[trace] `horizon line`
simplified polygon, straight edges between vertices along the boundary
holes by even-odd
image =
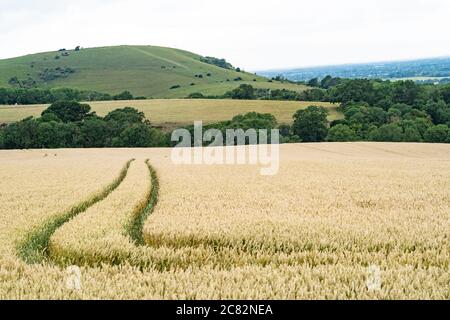
[[[384,64],[405,62],[409,62],[429,60],[444,59],[450,59],[450,54],[446,55],[434,56],[415,58],[410,58],[400,59],[371,61],[361,62],[353,62],[330,64],[318,64],[307,66],[286,67],[280,68],[264,69],[256,70],[252,70],[252,72],[272,72],[285,71],[302,70],[320,68],[335,67],[352,66],[356,66],[376,64]]]

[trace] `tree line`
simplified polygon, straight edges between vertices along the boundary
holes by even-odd
[[[287,125],[281,125],[286,139],[292,141],[383,141],[428,142],[449,142],[450,118],[450,85],[429,85],[417,84],[412,81],[399,81],[395,82],[379,80],[355,79],[344,79],[327,76],[320,81],[316,79],[309,80],[308,85],[314,88],[301,92],[286,90],[255,89],[250,84],[243,84],[237,88],[225,94],[223,98],[240,99],[247,99],[317,101],[339,103],[339,109],[344,115],[344,119],[334,121],[326,123],[325,109],[315,110],[309,121],[302,124],[309,132],[322,131],[317,136],[313,137],[292,128]],[[322,121],[320,125],[315,120],[320,112]]]
[[[151,127],[150,123],[145,117],[144,113],[130,107],[113,110],[104,117],[101,117],[92,112],[90,106],[73,101],[61,101],[53,104],[41,113],[41,117],[37,118],[30,117],[14,123],[7,125],[0,129],[0,148],[5,149],[52,148],[76,148],[129,147],[160,147],[168,145],[166,134],[159,130]]]
[[[229,120],[205,125],[203,130],[218,129],[225,135],[227,129],[266,129],[270,136],[271,129],[279,129],[281,143],[332,141],[405,141],[450,143],[450,130],[447,124],[434,124],[430,116],[420,110],[412,108],[396,108],[388,112],[373,108],[350,104],[346,106],[344,120],[327,121],[328,109],[318,106],[310,106],[294,113],[292,124],[279,124],[273,115],[253,112],[236,116]],[[0,149],[57,148],[147,147],[170,147],[177,143],[170,140],[172,134],[153,127],[143,113],[131,107],[117,109],[102,117],[91,111],[90,106],[73,101],[61,101],[53,104],[43,112],[39,118],[30,117],[14,123],[0,127]],[[183,127],[193,134],[194,126]]]
[[[281,143],[298,142],[344,141],[370,141],[427,142],[450,143],[450,86],[418,85],[411,81],[391,82],[387,81],[358,79],[354,80],[329,79],[320,83],[321,88],[310,89],[302,94],[312,95],[307,91],[319,90],[324,97],[323,101],[338,103],[344,118],[328,122],[328,110],[322,107],[312,105],[306,109],[297,111],[293,116],[293,124],[279,124],[273,115],[269,114],[250,113],[234,117],[230,120],[209,124],[204,129],[216,128],[222,131],[228,129],[280,129]],[[153,127],[142,112],[129,107],[112,111],[106,117],[101,117],[90,111],[90,106],[73,101],[68,100],[55,102],[38,118],[30,118],[0,127],[0,148],[12,149],[31,148],[96,147],[152,147],[172,146],[169,134]],[[245,84],[233,90],[230,94],[233,99],[256,98],[256,92],[252,86]],[[270,95],[276,94],[277,100],[282,95],[289,95],[289,92],[271,90]],[[66,90],[65,95],[76,91]],[[126,92],[120,97],[129,98]],[[60,92],[54,89],[53,94]],[[186,129],[192,130],[193,126]]]
[[[115,95],[93,91],[89,91],[66,88],[48,89],[42,89],[34,88],[36,89],[14,88],[0,88],[0,105],[12,105],[19,104],[23,105],[34,104],[50,104],[59,101],[98,101],[121,100],[146,99],[143,97],[134,97],[128,90]]]

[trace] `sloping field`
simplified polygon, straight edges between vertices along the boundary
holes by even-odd
[[[214,99],[210,100],[194,99],[163,99],[161,100],[108,101],[106,102],[88,102],[92,109],[97,112],[98,115],[103,116],[115,109],[127,106],[131,106],[143,111],[148,119],[155,125],[170,128],[179,125],[193,124],[194,121],[201,120],[207,123],[228,120],[236,115],[251,112],[270,113],[274,115],[280,123],[288,123],[292,122],[292,116],[298,110],[313,105],[323,106],[329,109],[330,114],[328,119],[332,120],[343,117],[341,113],[337,111],[337,105],[321,102],[266,101],[252,100],[218,100]],[[49,105],[30,105],[26,106],[0,106],[0,123],[8,123],[20,120],[30,116],[39,117],[42,111],[46,109]]]
[[[208,95],[221,95],[245,83],[250,84],[257,88],[278,89],[287,89],[295,91],[303,91],[307,86],[275,81],[271,82],[266,78],[245,72],[238,72],[233,69],[227,69],[203,62],[201,56],[187,51],[177,49],[153,46],[114,46],[110,47],[88,48],[79,51],[69,50],[62,52],[50,52],[40,53],[14,58],[0,60],[0,87],[10,87],[9,80],[14,77],[21,81],[25,81],[30,78],[35,82],[35,86],[43,88],[58,88],[65,87],[84,90],[91,90],[105,93],[116,94],[128,89],[135,96],[145,96],[149,98],[186,98],[190,93],[198,92]],[[62,72],[67,69],[71,72]]]
[[[0,176],[11,184],[0,187],[1,218],[0,298],[241,298],[254,299],[277,298],[341,298],[345,299],[380,298],[450,298],[449,247],[450,150],[448,145],[379,143],[312,144],[281,145],[280,170],[276,176],[260,176],[258,167],[248,165],[232,166],[212,165],[175,165],[170,161],[170,149],[137,149],[0,151]],[[42,225],[68,211],[71,207],[104,189],[120,175],[121,169],[125,176],[103,198],[88,206],[47,236],[50,244],[44,251],[46,259],[37,264],[27,264],[18,250],[32,230],[42,230]],[[66,288],[67,273],[65,268],[71,264],[79,264],[81,273],[81,290]],[[380,282],[375,288],[368,286],[374,279]],[[131,159],[135,159],[124,172],[124,166]],[[139,219],[146,219],[142,230]],[[146,242],[137,241],[140,234]]]

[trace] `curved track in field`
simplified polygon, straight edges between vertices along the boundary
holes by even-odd
[[[60,266],[77,265],[91,267],[99,267],[104,264],[113,265],[127,264],[144,269],[148,267],[151,259],[143,257],[142,253],[149,252],[151,248],[145,246],[142,229],[145,221],[152,212],[158,200],[159,181],[156,172],[146,159],[145,163],[134,163],[130,169],[127,176],[121,185],[103,201],[88,209],[74,220],[57,231],[50,240],[48,248],[50,261]],[[143,187],[143,181],[147,185],[145,191]]]
[[[119,186],[126,176],[131,163],[135,159],[130,159],[125,165],[118,175],[118,177],[103,189],[94,194],[90,197],[78,203],[67,211],[47,221],[39,227],[31,231],[18,246],[17,249],[19,257],[26,262],[31,264],[36,263],[41,263],[47,260],[48,252],[48,246],[50,238],[57,229],[80,213],[84,212],[87,208],[104,199],[114,190]]]
[[[153,211],[158,201],[159,186],[159,182],[157,174],[154,168],[150,165],[149,160],[145,161],[150,172],[151,180],[151,191],[147,200],[147,205],[133,220],[126,228],[129,235],[133,241],[136,245],[145,245],[143,234],[143,226],[147,218]]]

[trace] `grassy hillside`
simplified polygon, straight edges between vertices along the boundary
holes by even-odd
[[[99,115],[103,116],[112,110],[126,106],[132,106],[144,112],[146,116],[154,125],[161,126],[165,128],[172,128],[179,125],[191,124],[196,120],[201,120],[208,123],[231,119],[235,115],[241,114],[254,111],[262,113],[270,113],[274,115],[280,123],[291,123],[294,112],[310,105],[320,105],[328,108],[330,112],[329,119],[332,120],[343,116],[336,110],[337,106],[329,103],[319,102],[270,101],[258,100],[220,100],[174,99],[154,99],[152,100],[116,101],[96,102],[89,102],[92,108]],[[0,106],[0,123],[6,123],[20,120],[29,116],[33,116],[38,117],[47,106],[45,105],[31,105],[26,106]]]
[[[117,46],[64,51],[41,53],[10,59],[0,60],[0,87],[9,87],[17,85],[9,81],[16,76],[19,81],[31,83],[31,85],[44,88],[67,87],[85,90],[93,90],[113,94],[126,90],[131,91],[133,95],[157,98],[183,98],[194,92],[200,92],[206,95],[222,94],[244,83],[248,83],[260,88],[284,88],[297,91],[304,90],[304,86],[287,83],[275,82],[268,82],[268,79],[248,73],[223,68],[201,61],[201,56],[186,51],[169,48],[150,46]],[[169,89],[174,86],[180,86],[179,88]],[[234,81],[240,77],[241,81]]]

